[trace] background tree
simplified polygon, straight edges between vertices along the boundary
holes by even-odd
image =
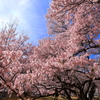
[[[22,76],[26,73],[27,73],[28,68],[29,70],[29,64],[28,66],[29,60],[28,60],[30,53],[31,55],[31,49],[33,48],[32,44],[26,43],[26,42],[29,38],[26,36],[21,34],[20,36],[16,31],[18,21],[17,23],[16,19],[15,21],[10,23],[7,25],[6,25],[1,29],[0,34],[0,83],[2,87],[4,87],[9,94],[11,93],[15,93],[17,95],[21,98],[22,98],[21,96],[21,92],[24,93],[21,91],[24,91],[20,88],[21,82],[20,85],[16,84],[20,82],[18,79],[16,82],[16,79]],[[15,87],[15,84],[19,85],[17,86],[19,87]]]

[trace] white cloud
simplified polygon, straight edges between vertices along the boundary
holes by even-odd
[[[37,13],[35,12],[37,12],[36,8],[38,4],[41,1],[39,0],[0,0],[0,28],[1,30],[2,24],[1,22],[6,22],[4,23],[10,22],[11,15],[13,20],[17,18],[19,21],[18,32],[23,31],[30,36],[31,40],[36,42],[37,40],[35,39],[39,39],[40,35],[42,36],[44,34],[42,29],[36,29],[36,27],[33,27],[32,24],[36,25],[35,24],[40,22],[36,22],[38,18],[41,19],[43,19],[41,15],[37,15]],[[42,21],[41,22],[42,24]]]
[[[19,22],[20,22],[19,26],[18,26],[20,30],[24,30],[25,28],[25,31],[28,31],[29,27],[28,18],[26,20],[25,15],[27,18],[27,12],[28,8],[31,8],[31,4],[30,0],[0,0],[0,29],[2,26],[2,22],[7,23],[8,22],[9,24],[10,21],[11,15],[13,20],[17,18],[18,18]],[[31,15],[31,12],[30,13]]]
[[[17,19],[19,20],[23,23],[25,24],[26,23],[26,19],[24,19],[25,14],[25,10],[28,9],[29,5],[30,7],[30,3],[29,0],[18,0],[20,1],[16,0],[0,0],[0,22],[4,21],[5,23],[5,21],[8,22],[10,21],[10,18],[12,15],[13,19],[19,18]]]

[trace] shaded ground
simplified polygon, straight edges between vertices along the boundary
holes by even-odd
[[[54,98],[52,97],[45,97],[41,98],[36,100],[54,100]],[[3,100],[21,100],[18,98],[3,98]],[[64,99],[60,97],[59,96],[58,100],[66,100],[68,99]],[[73,97],[73,100],[76,100],[77,98],[78,97]],[[32,100],[32,98],[28,98],[25,100]]]
[[[42,98],[36,100],[54,100],[54,97],[44,97]],[[4,98],[1,100],[21,100],[18,98]],[[68,99],[64,99],[60,97],[59,96],[58,100],[66,100]],[[77,100],[77,97],[72,97],[73,100]],[[97,98],[97,97],[93,100],[100,100],[100,98]],[[32,100],[32,98],[28,98],[25,100]]]

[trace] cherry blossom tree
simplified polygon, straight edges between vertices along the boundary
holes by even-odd
[[[47,96],[51,95],[50,92],[53,92],[51,90],[47,89],[43,83],[43,77],[45,74],[43,73],[42,73],[42,69],[38,66],[43,60],[38,58],[38,60],[36,60],[36,57],[39,57],[39,53],[38,55],[37,48],[40,46],[34,46],[30,43],[24,43],[27,41],[28,37],[23,35],[22,34],[18,36],[18,34],[16,31],[17,24],[14,22],[12,23],[10,23],[7,27],[7,25],[1,30],[0,35],[0,70],[0,84],[2,88],[5,88],[5,90],[8,94],[12,94],[13,93],[17,95],[21,100],[26,100],[27,95],[28,96],[30,96],[34,97],[34,99],[45,96]],[[43,74],[41,75],[40,75],[41,73]],[[35,53],[36,51],[37,53]],[[40,62],[37,62],[38,61]]]
[[[10,93],[14,93],[22,99],[21,94],[22,90],[20,86],[21,84],[19,80],[17,80],[20,76],[21,78],[25,75],[22,73],[26,73],[29,66],[29,64],[28,66],[29,61],[28,59],[30,54],[32,54],[31,51],[32,47],[33,48],[32,44],[26,43],[25,43],[29,38],[27,36],[23,35],[22,34],[18,36],[18,33],[16,31],[17,25],[17,21],[16,21],[12,23],[10,23],[7,25],[6,25],[1,29],[0,34],[0,83],[3,88],[6,88],[6,90],[10,95]],[[17,87],[15,87],[15,86],[17,83]],[[20,84],[19,86],[18,84],[19,82]]]
[[[46,15],[47,21],[48,33],[51,34],[61,33],[66,31],[67,30],[71,27],[73,27],[72,23],[77,25],[78,23],[84,26],[82,29],[86,28],[91,26],[92,27],[91,25],[95,25],[96,23],[96,25],[95,29],[96,27],[98,30],[97,26],[99,27],[97,23],[99,22],[99,4],[100,6],[99,0],[52,0],[50,7],[48,10],[48,13]],[[80,25],[76,27],[81,27]]]
[[[96,39],[100,34],[100,29],[99,31],[100,25],[100,1],[98,0],[53,0],[51,3],[50,7],[46,16],[48,22],[47,25],[48,29],[48,33],[53,35],[52,37],[44,38],[40,40],[39,41],[39,45],[35,46],[24,42],[28,39],[27,36],[21,35],[17,38],[17,33],[15,33],[16,29],[16,27],[14,27],[15,23],[14,24],[10,24],[8,28],[6,26],[5,28],[1,30],[0,37],[0,82],[2,86],[6,89],[8,93],[14,93],[18,96],[23,100],[24,100],[26,95],[32,96],[36,97],[33,99],[40,97],[52,95],[58,96],[59,94],[63,95],[69,99],[70,100],[72,100],[71,95],[73,94],[79,98],[81,100],[92,100],[97,86],[98,89],[98,84],[96,84],[100,82],[100,64],[99,60],[89,58],[91,54],[100,54],[100,39]],[[59,34],[56,33],[61,33]]]
[[[42,51],[45,52],[52,51],[53,54],[49,53],[46,53],[45,57],[50,59],[50,57],[53,58],[53,62],[50,62],[48,66],[52,66],[52,69],[56,67],[57,69],[61,68],[58,72],[60,75],[60,71],[67,67],[67,70],[71,69],[72,71],[75,70],[80,71],[82,75],[83,76],[88,78],[91,79],[87,83],[87,80],[83,81],[83,83],[90,84],[90,82],[91,81],[92,82],[91,85],[94,84],[91,90],[89,94],[89,99],[87,96],[87,91],[86,93],[84,89],[83,92],[85,92],[85,94],[84,98],[82,98],[82,94],[79,98],[83,100],[88,100],[88,99],[92,100],[91,94],[91,92],[93,97],[95,90],[95,84],[94,80],[98,80],[100,79],[99,72],[100,72],[99,63],[98,61],[90,59],[89,55],[90,56],[92,54],[99,54],[100,48],[100,39],[95,39],[99,36],[100,32],[99,27],[100,29],[100,10],[99,12],[100,6],[100,1],[98,0],[74,0],[76,1],[70,0],[66,0],[68,1],[62,0],[53,0],[51,3],[50,7],[46,16],[48,22],[47,25],[49,34],[56,34],[55,37],[55,39],[50,39],[55,41],[54,45],[55,47],[51,46],[53,47],[50,46],[51,42],[49,45],[49,49],[51,49],[47,51],[47,49]],[[45,43],[43,41],[42,45],[46,45],[45,49],[46,48],[47,48],[48,43],[45,41],[49,41],[44,39]],[[79,77],[75,75],[74,78],[75,80],[75,78]],[[56,74],[57,70],[53,73]],[[83,71],[86,74],[82,74]],[[52,48],[55,48],[55,51],[53,52],[54,49]],[[61,33],[62,34],[57,34],[57,33]],[[49,54],[49,57],[46,55]],[[60,48],[59,49],[59,50],[56,49]],[[60,82],[63,83],[63,82],[64,81]]]
[[[61,88],[62,81],[58,79],[60,75],[60,73],[63,77],[65,75],[61,74],[68,70],[75,71],[75,73],[79,73],[82,77],[76,81],[75,79],[78,79],[78,74],[73,75],[74,81],[73,80],[71,81],[75,84],[77,84],[77,81],[80,81],[82,82],[80,83],[85,85],[82,87],[86,89],[81,90],[83,92],[83,93],[80,93],[80,87],[78,85],[77,90],[78,92],[74,91],[76,90],[71,90],[72,83],[71,85],[71,82],[69,88],[66,90],[72,93],[73,93],[80,98],[80,99],[84,100],[88,100],[88,99],[92,100],[95,90],[96,86],[94,80],[99,80],[99,74],[100,70],[98,62],[88,57],[92,54],[98,54],[100,49],[100,44],[99,40],[95,39],[99,36],[100,32],[99,28],[100,26],[100,17],[99,15],[100,3],[97,1],[84,0],[78,1],[80,0],[75,1],[67,0],[68,1],[62,0],[53,0],[46,16],[48,22],[47,25],[49,32],[49,34],[56,34],[56,35],[52,38],[46,38],[42,40],[40,40],[39,46],[38,46],[33,50],[34,52],[31,58],[34,61],[31,61],[33,66],[37,66],[37,71],[42,79],[43,80],[38,83],[43,85],[43,81],[47,81],[48,79],[48,82],[44,82],[47,87],[50,86],[54,88],[58,88],[59,94],[62,90],[64,94],[66,94],[69,99],[71,99],[71,95],[68,94],[64,88]],[[55,81],[51,81],[53,80],[55,75],[57,76]],[[74,85],[72,89],[76,89],[76,86]],[[86,86],[91,90],[87,91]],[[68,85],[62,84],[66,87]],[[89,99],[87,96],[89,92]],[[86,81],[81,79],[85,79],[86,76]],[[67,80],[68,81],[70,80],[66,79],[64,82]],[[61,34],[57,34],[58,33],[62,33]],[[84,93],[84,96],[83,98],[83,94]],[[52,85],[49,84],[53,83],[52,84]],[[91,84],[90,86],[88,85]],[[75,94],[79,94],[80,95]]]
[[[33,66],[37,66],[37,71],[40,76],[36,78],[38,79],[40,77],[39,81],[38,81],[40,85],[44,86],[47,89],[53,89],[57,88],[59,93],[65,96],[70,100],[71,100],[71,95],[67,92],[65,91],[69,91],[69,93],[72,93],[77,96],[82,100],[88,100],[87,94],[90,93],[89,95],[91,98],[91,100],[92,100],[95,90],[96,86],[94,80],[97,80],[99,76],[97,77],[96,78],[97,73],[95,73],[93,65],[94,60],[90,59],[88,59],[89,54],[85,54],[80,56],[74,56],[73,58],[73,54],[76,53],[79,48],[77,44],[75,43],[73,43],[73,46],[70,46],[70,37],[67,36],[66,33],[65,33],[57,35],[55,38],[48,38],[40,41],[40,45],[36,48],[34,49],[34,53],[31,57],[32,61],[34,57],[35,62],[32,63]],[[96,65],[95,67],[97,72],[97,69],[99,72],[99,68],[98,70]],[[88,89],[86,89],[86,86],[88,86]],[[81,86],[79,85],[83,85],[82,89]],[[77,75],[79,75],[80,73],[81,77]],[[53,90],[53,94],[55,94],[54,92]],[[75,40],[78,41],[78,39]],[[77,83],[81,82],[80,83],[80,84]],[[38,56],[33,56],[36,55]],[[74,72],[75,74],[72,73]],[[72,90],[75,89],[77,90]],[[70,76],[69,74],[70,72]],[[42,81],[41,79],[42,77]],[[68,87],[69,85],[69,89]],[[43,49],[44,48],[46,49]],[[76,79],[78,80],[75,80]],[[92,85],[89,85],[90,84]],[[68,88],[65,88],[66,87]]]
[[[23,100],[25,99],[26,100],[25,96],[30,96],[34,97],[34,99],[45,96],[49,96],[51,94],[48,94],[54,90],[50,91],[50,90],[44,87],[46,86],[42,84],[43,80],[43,76],[46,74],[42,73],[42,70],[42,69],[37,66],[43,61],[42,59],[38,59],[39,62],[37,62],[36,57],[39,56],[38,51],[35,55],[35,53],[37,50],[37,46],[33,46],[33,45],[29,43],[24,43],[27,41],[28,37],[23,35],[22,34],[18,36],[18,33],[16,31],[16,25],[18,25],[14,22],[15,23],[10,23],[7,27],[7,25],[1,30],[0,35],[0,70],[0,83],[2,87],[6,89],[6,92],[8,92],[8,94],[14,93],[15,94],[20,98]],[[40,77],[41,72],[42,74]]]

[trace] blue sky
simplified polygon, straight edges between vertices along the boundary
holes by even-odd
[[[19,33],[22,32],[25,34],[27,34],[30,38],[30,42],[34,42],[32,43],[36,45],[38,44],[38,40],[48,36],[47,31],[46,25],[46,21],[45,17],[44,17],[47,12],[48,7],[49,9],[49,4],[51,0],[0,0],[0,28],[2,27],[1,24],[2,22],[6,23],[10,21],[11,15],[12,17],[12,19],[16,19],[16,17],[19,21],[18,31]]]

